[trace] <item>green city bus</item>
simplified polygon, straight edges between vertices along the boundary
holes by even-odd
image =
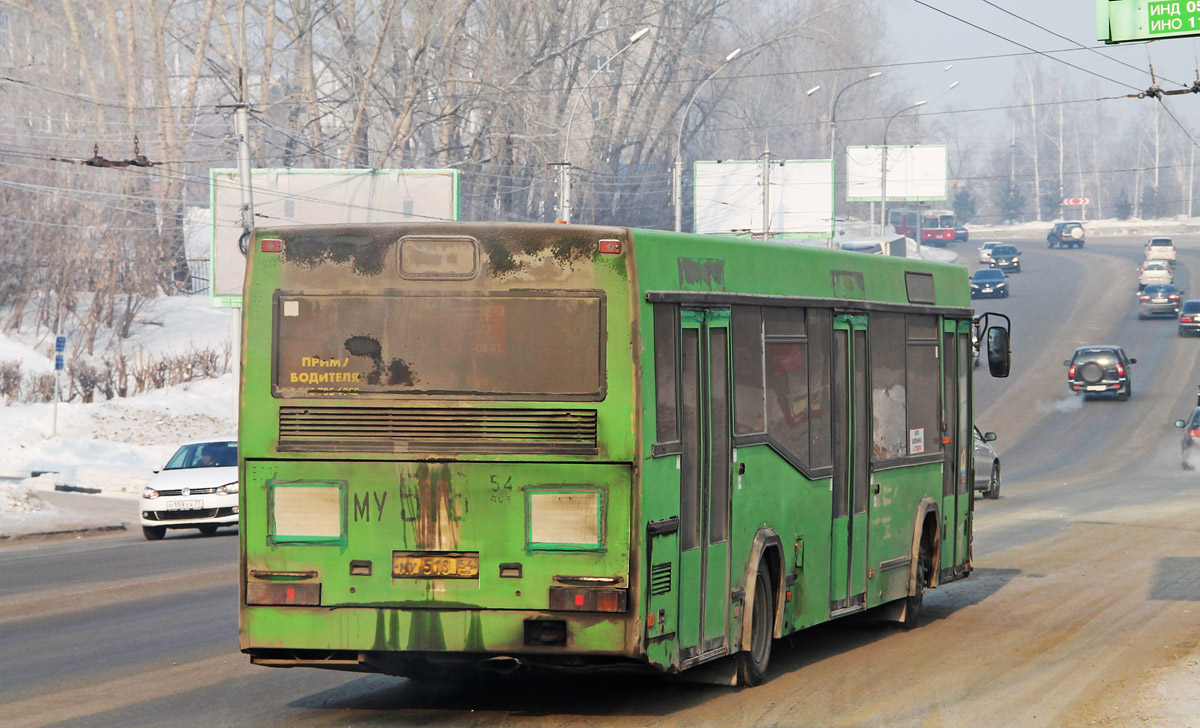
[[[256,665],[303,666],[421,677],[464,665],[505,672],[521,668],[646,667],[671,674],[720,658],[742,685],[763,680],[774,638],[866,609],[912,626],[926,590],[967,576],[972,568],[972,336],[983,332],[995,374],[1008,373],[1007,328],[976,331],[964,266],[671,232],[579,225],[468,223],[372,224],[258,229],[248,256],[244,304],[240,409],[240,646]]]

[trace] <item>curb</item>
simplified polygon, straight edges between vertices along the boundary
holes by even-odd
[[[49,539],[73,536],[79,537],[100,535],[120,531],[128,531],[127,524],[114,525],[31,533],[27,534],[9,535],[0,534],[0,543],[44,539]]]

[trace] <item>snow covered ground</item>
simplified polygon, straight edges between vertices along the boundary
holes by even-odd
[[[53,404],[14,404],[0,408],[0,538],[67,529],[137,523],[137,497],[156,469],[161,468],[180,443],[201,437],[231,435],[236,433],[235,374],[229,371],[218,378],[192,382],[131,397],[84,404],[78,401],[58,404],[56,428]],[[212,308],[208,296],[158,298],[142,312],[131,338],[122,343],[127,352],[140,348],[146,354],[181,354],[193,349],[212,348],[221,352],[232,339],[232,311]],[[42,372],[53,370],[52,342],[0,336],[0,361],[21,360],[23,371]],[[98,496],[55,492],[56,486],[99,490]],[[71,340],[68,336],[66,357],[72,357]]]

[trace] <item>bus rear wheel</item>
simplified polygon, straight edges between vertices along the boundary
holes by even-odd
[[[915,590],[913,594],[906,597],[904,615],[899,624],[903,629],[908,630],[915,628],[919,624],[920,614],[923,604],[923,596],[925,591],[931,556],[929,548],[923,537],[919,551],[915,577]]]
[[[770,657],[773,634],[774,617],[773,613],[774,597],[770,579],[765,563],[760,561],[757,568],[751,618],[751,633],[749,643],[744,650],[737,654],[737,665],[738,683],[742,686],[755,686],[761,684],[765,677]]]

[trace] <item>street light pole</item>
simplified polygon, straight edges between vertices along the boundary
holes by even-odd
[[[891,116],[886,123],[883,138],[883,146],[881,152],[881,181],[880,204],[880,236],[886,235],[886,190],[888,149],[887,136],[891,122],[898,116],[908,111],[926,104],[924,99],[900,110]]]
[[[831,110],[830,127],[830,160],[834,170],[834,182],[836,187],[835,139],[836,135],[836,108],[842,94],[850,88],[858,84],[880,76],[882,72],[876,71],[868,74],[865,78],[859,79],[843,87],[835,97]],[[832,225],[836,232],[836,190],[835,188],[831,207]],[[833,248],[833,238],[831,237],[828,243],[829,248]]]
[[[784,106],[771,117],[764,130],[764,144],[762,178],[763,218],[763,237],[764,243],[770,239],[770,195],[769,191],[770,177],[770,161],[769,138],[770,127],[782,112],[790,108],[789,106]],[[821,88],[819,84],[806,91],[805,96],[809,97]]]
[[[608,58],[596,69],[581,88],[569,114],[564,143],[563,162],[559,163],[560,187],[560,223],[570,223],[570,175],[571,163],[569,159],[570,149],[569,149],[571,129],[573,122],[573,118],[585,91],[598,74],[604,70],[612,61],[649,33],[650,28],[642,28],[632,35],[626,45]]]
[[[682,135],[687,116],[693,103],[704,86],[726,66],[740,54],[741,48],[736,48],[727,55],[722,62],[697,88],[690,99],[682,115],[677,140],[676,154],[673,175],[673,187],[675,227],[675,232],[681,232],[682,216]]]

